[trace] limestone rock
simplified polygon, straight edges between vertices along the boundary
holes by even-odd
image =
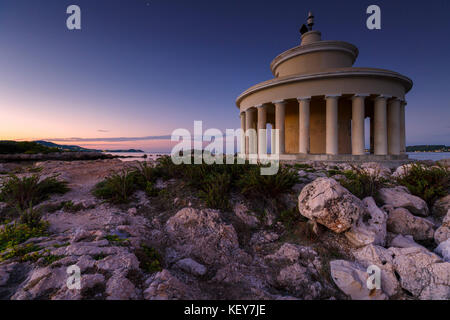
[[[392,296],[400,292],[401,288],[399,283],[395,275],[395,271],[392,264],[392,257],[387,249],[380,246],[373,245],[369,245],[352,252],[359,264],[366,268],[373,265],[377,266],[381,271],[381,288],[386,295]]]
[[[450,300],[450,263],[442,261],[438,256],[433,253],[425,251],[419,248],[389,248],[392,257],[392,262],[395,269],[400,278],[400,283],[402,287],[416,297],[425,300]]]
[[[386,229],[387,215],[384,211],[377,207],[376,203],[372,197],[369,197],[362,200],[367,210],[357,221],[350,230],[345,233],[346,238],[356,247],[362,247],[373,243],[374,244],[384,246],[386,241],[387,230]]]
[[[218,211],[212,210],[199,210],[191,208],[184,208],[166,222],[166,231],[170,239],[174,245],[174,249],[186,257],[190,257],[206,265],[225,264],[233,260],[238,259],[243,255],[245,255],[239,247],[237,235],[232,225],[227,225],[220,219]]]
[[[144,298],[147,300],[192,300],[198,298],[195,294],[194,289],[190,287],[183,283],[169,272],[169,271],[165,269],[157,273],[148,279],[146,283],[148,287],[144,292]]]
[[[396,169],[392,175],[393,178],[400,178],[406,175],[408,171],[412,166],[412,164],[404,164]]]
[[[433,224],[429,221],[423,218],[417,217],[411,214],[407,209],[403,208],[397,208],[390,213],[388,219],[387,223],[387,227],[388,231],[399,234],[405,235],[409,235],[413,236],[414,240],[425,240],[432,239],[434,235]]]
[[[117,254],[108,256],[105,258],[96,262],[95,265],[98,269],[113,272],[133,270],[139,269],[139,262],[135,255],[131,253],[127,252],[122,252]]]
[[[185,271],[196,276],[202,276],[206,274],[207,270],[207,268],[201,264],[189,258],[184,258],[186,259],[179,260],[176,264],[176,266]]]
[[[435,250],[436,253],[440,255],[443,259],[444,261],[449,262],[450,262],[450,239],[448,239],[445,241],[440,243],[438,247]]]
[[[418,197],[410,194],[407,188],[402,186],[398,186],[394,188],[384,188],[380,189],[378,194],[380,199],[384,204],[393,206],[395,208],[405,208],[415,215],[424,216],[428,216],[429,212],[428,207],[425,201]]]
[[[106,285],[106,289],[105,293],[108,295],[107,300],[136,300],[138,297],[137,290],[131,281],[122,275],[118,274],[114,274],[108,281]]]
[[[300,296],[307,300],[319,298],[322,290],[322,286],[320,282],[312,280],[307,268],[302,266],[298,263],[294,263],[294,264],[286,267],[281,270],[278,275],[276,279],[278,286],[282,287],[286,290],[292,294],[296,296]]]
[[[251,212],[245,205],[241,203],[237,203],[234,207],[234,212],[236,215],[243,223],[252,228],[256,228],[259,224],[259,221],[255,214],[256,213]]]
[[[390,243],[390,247],[404,248],[408,248],[415,247],[423,249],[423,250],[427,250],[426,248],[416,243],[411,235],[398,235],[392,239]]]
[[[356,197],[343,187],[335,180],[330,178],[319,178],[305,187],[300,194],[298,200],[298,205],[300,213],[306,217],[319,223],[325,226],[336,233],[341,233],[347,231],[354,223],[365,211],[365,207],[361,200]]]
[[[367,174],[373,177],[382,178],[388,179],[391,175],[391,170],[387,167],[383,166],[381,163],[375,162],[369,162],[367,163],[363,163],[361,166],[362,171],[363,171]]]
[[[431,210],[434,217],[439,218],[444,217],[449,214],[450,210],[450,195],[448,195],[435,201]]]
[[[450,208],[443,220],[442,224],[435,232],[434,238],[436,243],[440,243],[445,241],[450,238]]]
[[[355,263],[343,260],[335,260],[330,262],[331,276],[336,285],[347,295],[351,297],[354,300],[384,300],[388,297],[383,293],[381,289],[368,289],[367,282],[369,275],[364,268]]]

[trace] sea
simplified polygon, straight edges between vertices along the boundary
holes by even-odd
[[[121,157],[120,160],[125,161],[145,161],[146,159],[150,159],[155,160],[162,156],[166,155],[170,155],[170,153],[164,152],[159,153],[107,153],[109,154]],[[435,161],[443,159],[450,159],[450,152],[410,152],[408,154],[410,159],[421,160],[431,160]],[[147,158],[142,157],[147,154]]]

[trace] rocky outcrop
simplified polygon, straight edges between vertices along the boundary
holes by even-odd
[[[409,235],[413,236],[414,240],[425,240],[432,239],[434,235],[433,223],[423,218],[417,217],[411,214],[407,209],[403,208],[397,208],[390,213],[387,222],[387,230],[393,233],[405,235]]]
[[[365,212],[365,207],[361,200],[356,197],[343,187],[335,180],[330,178],[319,178],[305,187],[300,194],[298,200],[298,204],[299,210],[302,215],[323,225],[337,233],[341,233],[347,231]]]
[[[425,201],[418,197],[410,194],[407,188],[400,186],[393,188],[384,188],[380,189],[378,195],[381,201],[386,205],[391,206],[395,208],[404,208],[408,210],[415,215],[424,216],[428,216],[429,212],[428,207]]]
[[[200,299],[202,295],[194,288],[187,285],[182,282],[177,278],[171,274],[171,272],[165,269],[149,278],[146,282],[147,289],[144,292],[144,298],[147,300],[187,300]]]
[[[221,219],[218,211],[212,210],[199,210],[191,208],[184,208],[168,220],[166,226],[166,231],[173,244],[173,249],[176,251],[179,258],[190,257],[203,264],[208,265],[223,265],[244,258],[245,253],[240,249],[236,232],[232,225],[225,224]]]

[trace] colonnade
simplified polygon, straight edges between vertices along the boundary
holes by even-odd
[[[400,99],[382,95],[356,94],[350,97],[352,102],[351,125],[351,149],[353,155],[365,155],[365,131],[366,103],[369,99],[373,101],[373,118],[371,131],[373,132],[373,154],[378,155],[399,155],[406,152],[405,137],[405,110],[406,102]],[[275,114],[272,129],[278,129],[278,139],[275,140],[273,134],[271,143],[272,153],[285,154],[285,139],[286,135],[285,122],[287,100],[278,100],[249,108],[240,114],[241,120],[241,127],[243,134],[241,138],[241,146],[245,146],[245,154],[267,154],[267,137],[265,133],[268,121],[268,107],[274,108]],[[325,149],[327,155],[338,155],[339,145],[339,99],[349,99],[340,95],[325,95],[326,115]],[[298,103],[298,154],[310,154],[310,121],[311,97],[300,97],[296,99]],[[246,131],[253,128],[257,133],[254,137]],[[319,99],[324,97],[314,97]]]

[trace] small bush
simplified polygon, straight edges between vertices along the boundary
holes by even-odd
[[[20,223],[24,224],[30,227],[31,228],[35,228],[40,226],[41,222],[41,217],[42,217],[41,213],[39,209],[34,209],[32,203],[29,203],[29,208],[22,210],[19,208],[17,209],[20,214],[20,218],[19,219]]]
[[[231,179],[229,173],[223,172],[225,173],[213,173],[209,175],[205,178],[201,187],[200,197],[205,200],[206,204],[209,208],[226,210],[230,208],[229,199],[229,193],[231,186]]]
[[[274,199],[283,194],[290,192],[292,187],[299,181],[297,173],[287,168],[281,167],[276,175],[261,175],[259,166],[254,166],[241,176],[238,185],[240,187],[243,194],[254,197],[259,197],[263,198],[268,197]]]
[[[153,273],[158,272],[162,270],[161,262],[162,258],[158,251],[151,247],[142,244],[141,248],[136,249],[135,254],[140,262],[140,268],[148,273]]]
[[[21,244],[31,238],[46,236],[49,234],[47,233],[48,227],[48,222],[41,221],[37,227],[31,227],[25,224],[13,223],[15,224],[4,225],[2,229],[0,229],[0,252],[8,248],[12,248],[17,245]]]
[[[125,170],[120,173],[115,173],[110,176],[103,181],[99,183],[94,187],[93,194],[98,198],[103,199],[115,204],[124,203],[128,203],[131,197],[137,188],[136,181],[136,176],[135,172],[127,171]]]
[[[153,184],[156,180],[158,176],[158,170],[150,165],[146,162],[140,162],[134,171],[135,175],[136,183],[139,189],[145,190],[148,185],[149,182]]]
[[[42,249],[42,248],[33,244],[28,244],[26,245],[19,246],[19,245],[9,248],[9,250],[0,257],[0,261],[5,261],[11,259],[18,258],[20,262],[35,261],[41,256],[36,252]]]
[[[154,197],[158,195],[159,193],[159,191],[155,186],[153,182],[147,181],[146,187],[145,188],[145,192],[148,197]]]
[[[426,201],[429,206],[431,207],[435,201],[439,198],[447,195],[450,187],[449,170],[440,166],[428,166],[423,164],[417,163],[408,168],[402,177],[397,178],[397,182],[401,185],[407,187],[410,192]]]
[[[48,177],[42,180],[38,174],[31,175],[33,176],[20,178],[15,175],[11,175],[7,181],[6,181],[0,194],[0,200],[7,203],[13,207],[18,207],[23,210],[30,202],[37,204],[47,199],[51,194],[65,194],[68,190],[67,183],[56,179],[57,176]]]
[[[343,173],[346,179],[340,179],[339,183],[357,197],[363,199],[366,197],[376,197],[379,189],[385,186],[386,180],[377,174],[371,175],[358,167],[353,167],[353,170],[344,171]]]

